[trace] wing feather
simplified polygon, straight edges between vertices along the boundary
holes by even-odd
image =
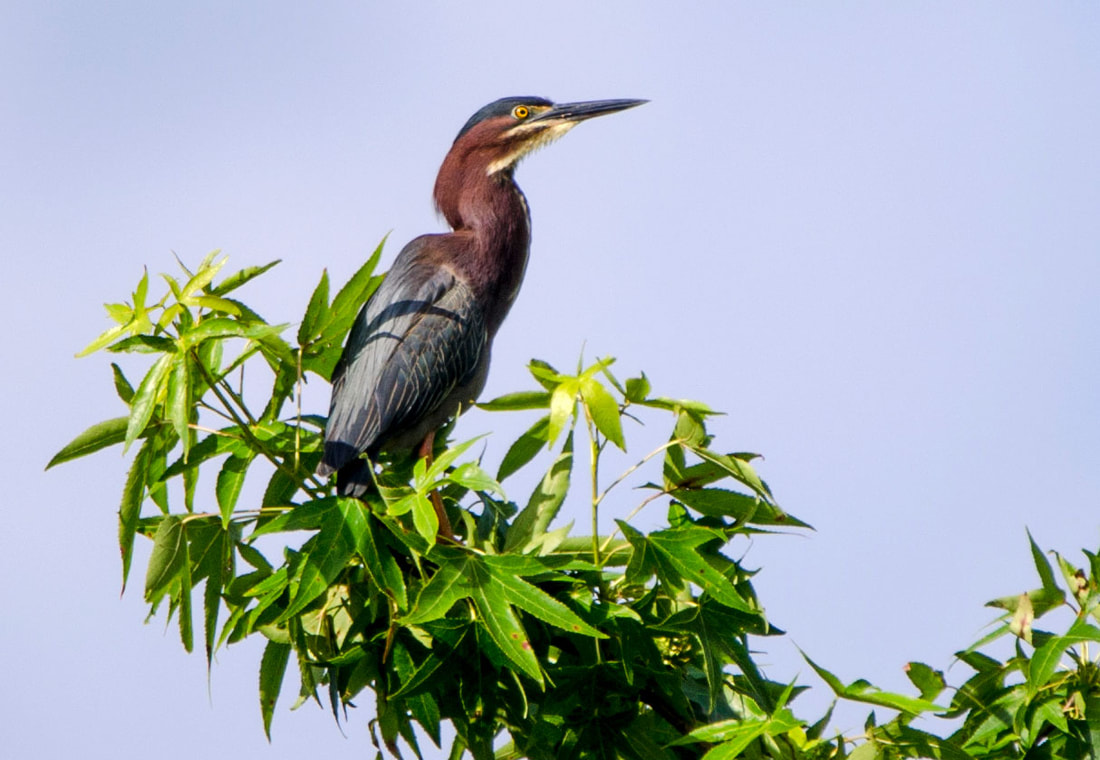
[[[359,313],[342,356],[334,372],[332,398],[325,436],[325,455],[317,472],[324,476],[344,466],[364,452],[374,452],[394,436],[411,429],[439,410],[453,390],[469,381],[476,372],[488,339],[485,316],[469,287],[447,269],[421,260],[415,249],[407,257],[404,250],[385,280]]]

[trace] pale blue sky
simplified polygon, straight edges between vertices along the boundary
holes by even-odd
[[[907,659],[945,668],[991,617],[984,601],[1032,586],[1024,526],[1045,546],[1072,554],[1100,541],[1100,8],[1082,3],[556,4],[472,3],[210,3],[15,3],[0,7],[0,233],[5,268],[2,313],[10,340],[0,389],[10,408],[2,478],[10,485],[0,549],[0,631],[6,688],[0,699],[0,754],[6,757],[250,756],[276,758],[368,752],[365,709],[352,713],[345,740],[322,710],[277,711],[271,747],[263,738],[256,698],[257,646],[241,645],[220,653],[209,692],[202,655],[186,656],[161,620],[146,626],[138,582],[120,602],[115,510],[127,463],[113,452],[42,474],[49,456],[88,424],[119,414],[105,358],[72,359],[107,324],[101,303],[125,297],[145,266],[157,273],[221,247],[238,267],[282,257],[284,263],[244,294],[274,321],[297,319],[323,266],[342,281],[391,229],[387,263],[408,238],[442,228],[429,203],[436,168],[458,129],[479,106],[502,95],[535,94],[560,100],[649,97],[646,107],[584,125],[526,162],[516,174],[531,203],[535,239],[525,287],[497,341],[487,396],[530,386],[523,365],[533,356],[572,366],[579,352],[616,355],[621,376],[645,369],[660,393],[704,399],[729,414],[714,425],[723,448],[764,452],[761,470],[783,505],[818,529],[806,537],[762,538],[746,549],[771,618],[814,658],[842,675],[902,689]],[[767,644],[768,675],[815,683],[788,639]],[[460,434],[498,430],[487,456],[500,458],[508,431],[498,418],[474,413],[461,422]],[[820,683],[801,712],[814,717],[827,698]],[[864,710],[841,713],[840,729],[860,726]],[[327,393],[317,387],[306,401],[322,411]]]

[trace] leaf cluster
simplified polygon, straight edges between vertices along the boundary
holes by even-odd
[[[607,358],[567,373],[536,359],[529,367],[536,387],[481,404],[487,411],[537,414],[534,423],[508,448],[495,475],[441,434],[432,465],[396,454],[376,464],[377,491],[360,500],[343,498],[313,473],[320,457],[324,418],[301,414],[301,386],[312,376],[328,381],[358,309],[379,284],[380,247],[331,300],[327,272],[313,291],[292,343],[233,294],[275,264],[249,268],[217,280],[226,262],[214,252],[181,278],[164,276],[167,292],[152,304],[145,273],[127,302],[106,306],[115,324],[84,350],[150,354],[150,365],[136,387],[112,364],[113,382],[127,413],[89,428],[55,456],[50,466],[120,444],[135,451],[118,510],[124,586],[137,534],[154,542],[143,589],[153,615],[167,601],[186,650],[194,648],[196,605],[207,663],[219,648],[256,635],[266,638],[259,679],[260,715],[267,735],[289,671],[297,678],[297,704],[315,700],[342,721],[364,691],[373,693],[372,735],[379,750],[422,757],[423,742],[444,746],[443,722],[455,730],[447,753],[478,758],[624,758],[1041,757],[1100,757],[1100,679],[1087,645],[1097,640],[1097,556],[1085,571],[1057,558],[1070,593],[1062,592],[1044,555],[1032,544],[1043,588],[996,603],[1008,612],[998,632],[957,656],[975,671],[946,708],[935,703],[947,687],[942,673],[915,662],[908,669],[919,696],[886,693],[863,681],[847,684],[811,660],[810,664],[837,696],[897,713],[881,726],[873,713],[860,736],[831,735],[830,712],[813,721],[795,716],[791,704],[807,686],[771,681],[755,661],[758,643],[783,633],[769,622],[752,584],[754,572],[726,550],[736,538],[809,527],[782,509],[754,468],[755,455],[718,449],[706,425],[716,412],[699,402],[654,395],[645,374],[619,382]],[[666,441],[611,478],[604,474],[609,447],[628,452],[628,433],[642,423],[667,426]],[[553,527],[575,480],[586,485],[590,534],[574,535],[571,524]],[[963,727],[944,739],[912,726],[913,719],[928,713],[960,718]],[[1039,615],[1069,603],[1077,615],[1060,636],[1032,628]],[[508,478],[537,463],[541,477],[525,501],[507,497]],[[1003,664],[977,650],[1001,634],[1017,637],[1017,655]],[[612,496],[636,504],[609,536],[598,531]],[[440,541],[431,493],[440,494],[459,541]],[[645,533],[633,520],[642,509],[663,510],[665,526]],[[245,478],[265,477],[259,502],[242,504]]]

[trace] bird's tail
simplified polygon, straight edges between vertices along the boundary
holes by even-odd
[[[360,456],[359,452],[349,445],[337,442],[326,442],[324,456],[316,470],[317,475],[323,478],[329,477],[332,473],[336,472],[337,491],[339,495],[362,499],[369,493],[377,491],[372,474],[370,460]]]
[[[362,499],[369,493],[378,491],[371,473],[371,462],[365,458],[355,458],[346,464],[337,471],[337,491],[339,495]]]

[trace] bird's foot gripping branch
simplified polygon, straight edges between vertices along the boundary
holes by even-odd
[[[1017,656],[1004,663],[970,648],[958,657],[976,672],[942,708],[934,702],[945,694],[944,674],[916,662],[907,670],[920,696],[886,693],[859,681],[848,685],[811,662],[837,697],[897,711],[880,726],[873,715],[855,735],[830,734],[829,714],[815,721],[795,717],[790,702],[807,687],[771,681],[754,662],[754,645],[781,632],[769,624],[751,583],[753,573],[723,551],[731,541],[805,525],[779,508],[747,455],[718,450],[706,428],[713,411],[701,403],[657,397],[643,374],[620,382],[607,359],[568,374],[536,360],[530,367],[536,388],[485,402],[484,409],[528,415],[530,427],[504,451],[494,475],[470,456],[470,442],[452,446],[440,435],[434,461],[399,457],[374,468],[376,485],[362,500],[338,496],[331,481],[317,477],[325,419],[301,411],[301,386],[311,374],[329,380],[360,305],[378,285],[380,248],[333,298],[323,275],[292,341],[235,297],[237,289],[272,266],[255,267],[222,277],[223,260],[212,255],[182,277],[164,277],[168,290],[154,302],[144,275],[128,303],[107,305],[116,324],[85,349],[150,355],[136,386],[112,363],[115,389],[128,411],[87,430],[57,454],[50,466],[118,444],[134,452],[118,512],[124,585],[138,533],[153,540],[144,593],[154,611],[167,602],[188,651],[199,636],[209,662],[217,648],[258,633],[268,639],[260,665],[260,707],[267,732],[292,659],[300,682],[298,702],[326,697],[336,716],[365,688],[374,692],[373,737],[390,751],[443,743],[442,722],[453,724],[452,758],[467,750],[475,757],[790,758],[983,757],[1100,757],[1100,675],[1087,647],[1100,639],[1096,626],[1100,564],[1092,553],[1084,571],[1057,557],[1070,592],[1062,591],[1043,553],[1032,547],[1043,589],[999,602],[1008,612],[996,635],[1018,636]],[[670,430],[653,450],[624,459],[628,439],[641,420]],[[945,739],[912,725],[915,717],[943,711],[962,720]],[[569,513],[590,515],[591,535],[578,536],[554,523],[575,480]],[[1060,637],[1034,628],[1036,618],[1053,609],[1072,610],[1072,622]],[[528,469],[541,472],[528,499],[510,500],[502,483]],[[439,541],[431,493],[439,492],[458,541]],[[664,527],[646,533],[630,523],[642,508],[667,515]]]

